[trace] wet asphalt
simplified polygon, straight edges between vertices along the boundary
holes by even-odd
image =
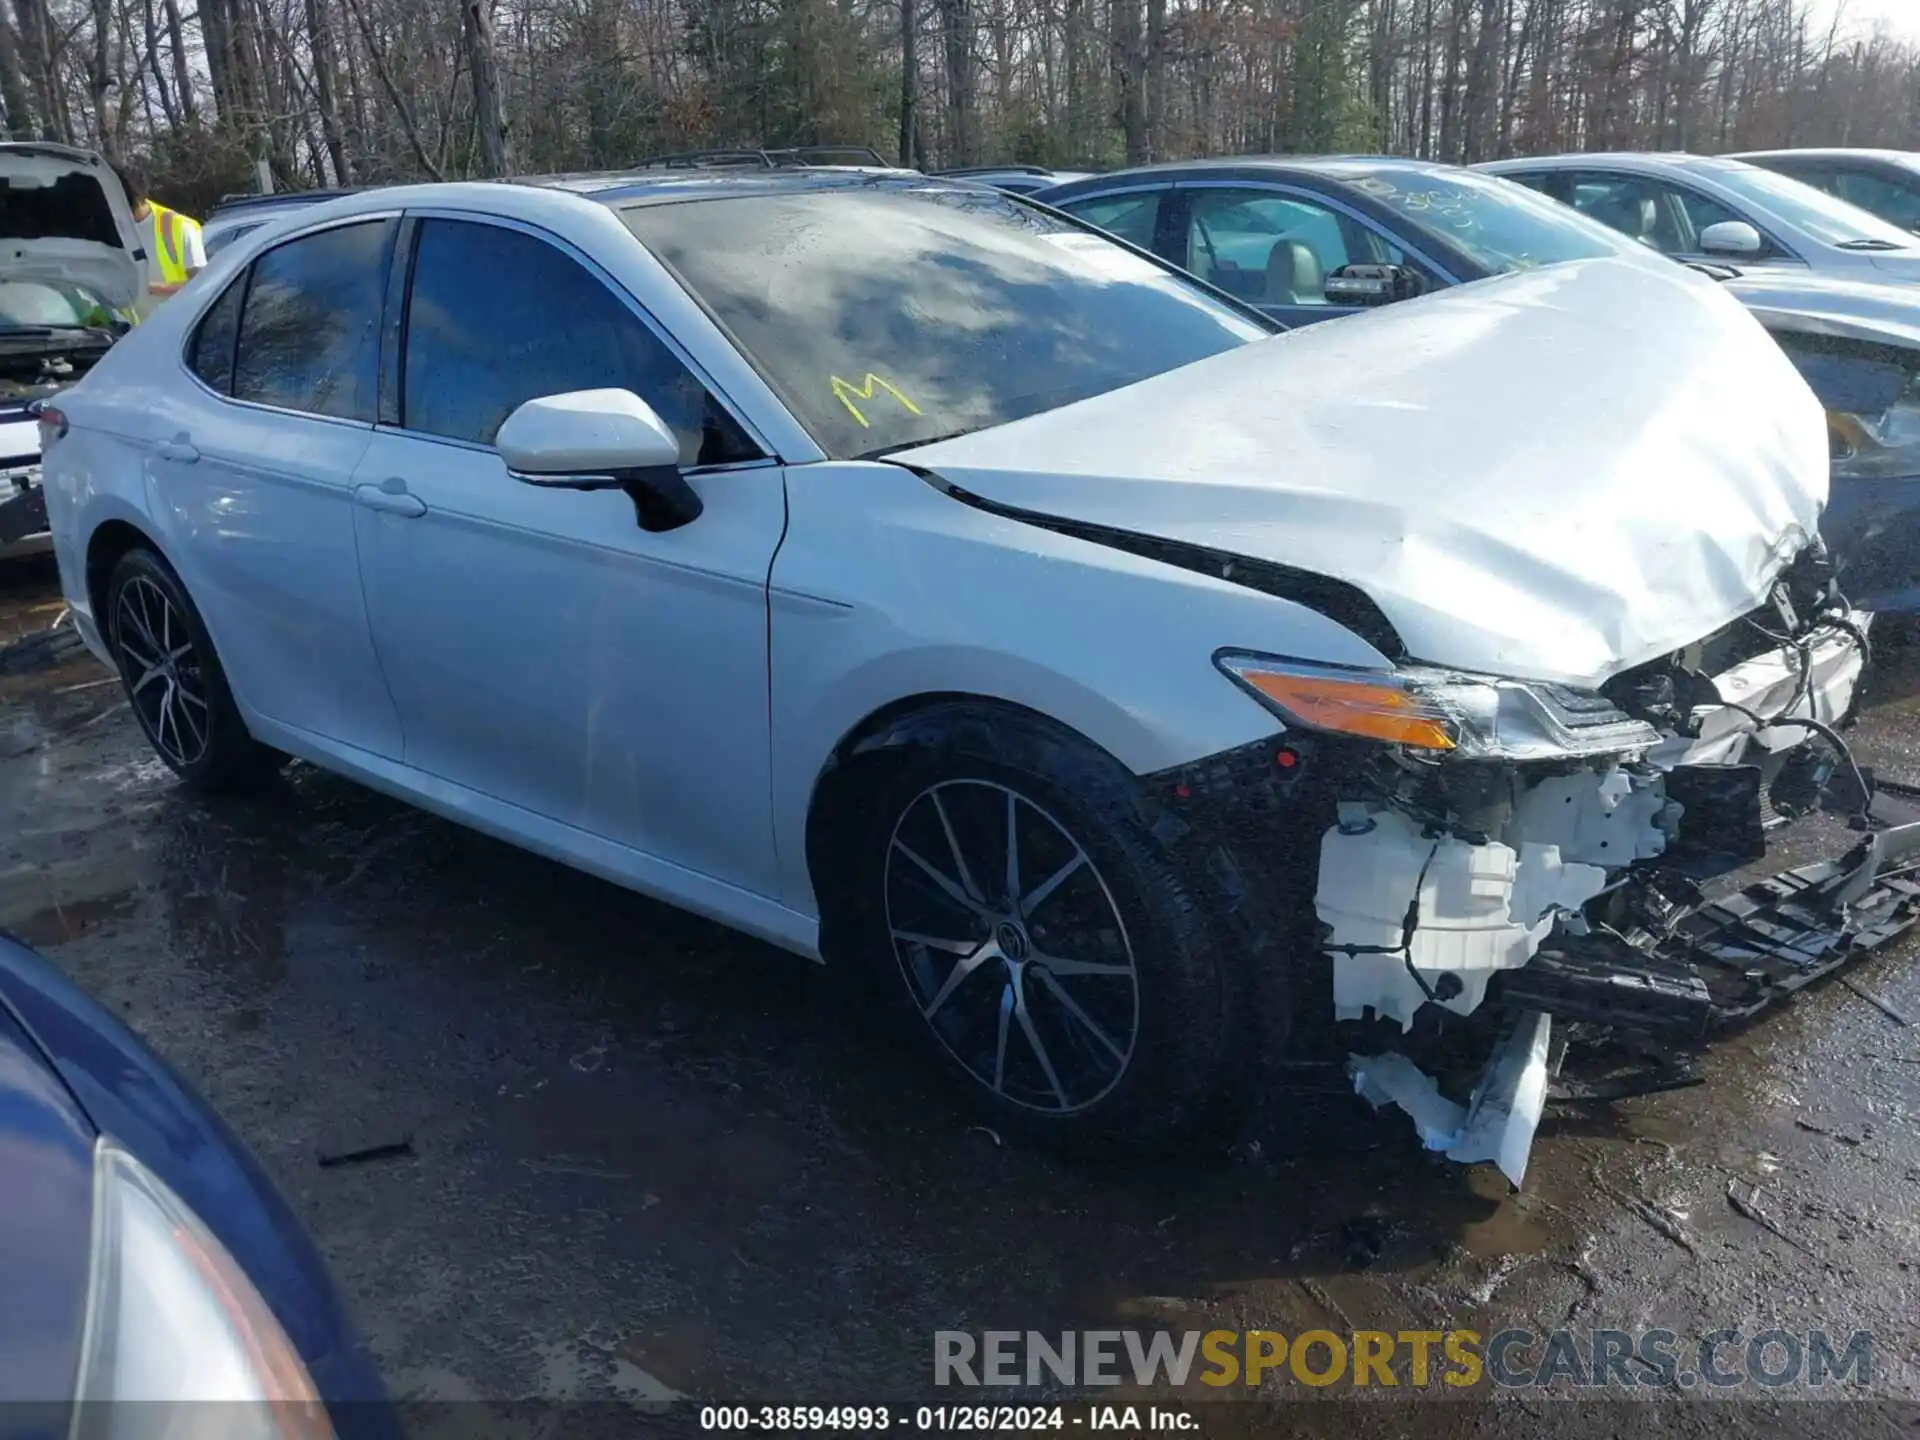
[[[979,1125],[908,1048],[847,1006],[823,969],[299,765],[267,796],[214,803],[185,794],[149,752],[111,675],[84,654],[33,674],[0,677],[0,924],[44,951],[172,1060],[251,1144],[318,1239],[397,1396],[420,1400],[615,1399],[650,1426],[684,1427],[698,1401],[895,1401],[929,1398],[933,1332],[1121,1327],[1423,1330],[1534,1327],[1872,1331],[1874,1395],[1919,1400],[1920,968],[1910,939],[1843,973],[1911,1022],[1830,981],[1717,1046],[1696,1089],[1549,1112],[1518,1196],[1493,1171],[1428,1157],[1398,1115],[1372,1116],[1333,1068],[1302,1066],[1256,1128],[1201,1135],[1179,1156],[1071,1160],[1020,1146]],[[1854,743],[1863,762],[1920,783],[1920,647],[1889,647]],[[50,564],[0,565],[0,645],[59,613]],[[1663,1432],[1746,1432],[1766,1410],[1688,1398],[1664,1411]],[[1444,1431],[1467,1419],[1437,1402],[1369,1407],[1370,1429]],[[1911,1433],[1913,1413],[1824,1409],[1817,1431]],[[1541,1395],[1507,1397],[1537,1428],[1563,1412]],[[1355,1434],[1351,1420],[1317,1425],[1286,1405],[1286,1427]],[[1269,1407],[1217,1407],[1224,1434]],[[327,1167],[320,1157],[381,1147],[400,1153]],[[1645,1433],[1645,1408],[1616,1432]]]

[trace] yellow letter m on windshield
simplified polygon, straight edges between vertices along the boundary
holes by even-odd
[[[870,422],[854,402],[856,398],[863,401],[873,401],[877,391],[884,391],[910,413],[918,417],[922,412],[908,397],[892,384],[878,375],[868,372],[858,386],[837,376],[830,376],[830,384],[834,394],[863,428],[870,428]]]

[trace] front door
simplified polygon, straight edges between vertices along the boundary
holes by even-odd
[[[399,375],[398,426],[377,431],[355,478],[359,549],[374,637],[404,723],[406,763],[432,777],[764,895],[775,890],[769,793],[767,578],[785,523],[784,477],[622,292],[553,240],[506,222],[427,217],[419,221]],[[659,535],[641,530],[625,493],[546,490],[514,481],[492,445],[502,420],[528,398],[603,387],[624,387],[644,398],[683,439],[683,464],[706,509],[691,525]]]

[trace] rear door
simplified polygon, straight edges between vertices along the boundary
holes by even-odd
[[[376,642],[404,723],[408,766],[512,808],[500,820],[527,839],[554,822],[766,895],[775,889],[769,779],[767,579],[787,517],[782,470],[637,303],[579,252],[543,232],[488,216],[430,213],[411,218],[411,279],[384,420],[354,478],[362,574]],[[662,534],[642,531],[626,494],[535,488],[512,479],[493,445],[500,423],[527,398],[601,387],[629,388],[682,437],[684,472],[706,508],[691,524]]]
[[[386,271],[397,227],[393,216],[341,221],[268,248],[222,292],[191,333],[187,358],[198,384],[159,387],[148,468],[150,501],[174,538],[174,559],[211,631],[237,697],[271,720],[381,757],[398,758],[401,743],[398,717],[374,654],[355,550],[352,481],[373,434]]]

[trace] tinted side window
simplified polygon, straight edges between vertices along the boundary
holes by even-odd
[[[1720,202],[1692,190],[1676,187],[1673,192],[1687,220],[1687,227],[1691,234],[1687,243],[1690,249],[1697,249],[1700,233],[1710,225],[1732,221],[1741,221],[1746,218]]]
[[[244,272],[233,280],[222,294],[201,318],[189,348],[189,364],[194,373],[211,388],[223,394],[231,393],[236,334],[247,277]]]
[[[1134,193],[1122,195],[1070,201],[1059,207],[1084,222],[1115,235],[1144,250],[1152,251],[1161,192]]]
[[[527,399],[595,388],[626,388],[645,400],[681,440],[683,465],[722,464],[756,457],[759,453],[740,428],[661,340],[585,267],[544,240],[499,225],[428,219],[420,229],[408,306],[402,409],[406,429],[489,445],[506,417]]]
[[[1569,202],[1583,214],[1630,237],[1668,253],[1678,253],[1684,245],[1670,208],[1663,205],[1658,187],[1636,176],[1582,174],[1572,178]]]
[[[1324,282],[1328,272],[1353,262],[1404,263],[1404,252],[1330,208],[1298,196],[1213,187],[1193,191],[1190,205],[1186,268],[1235,295],[1255,303],[1294,305],[1325,305]]]
[[[1920,228],[1920,176],[1907,184],[1864,171],[1848,170],[1838,174],[1833,183],[1822,186],[1849,202],[1903,228]]]
[[[369,421],[375,416],[381,312],[393,222],[371,221],[334,228],[277,246],[255,260],[242,316],[233,387],[234,398],[321,415]]]

